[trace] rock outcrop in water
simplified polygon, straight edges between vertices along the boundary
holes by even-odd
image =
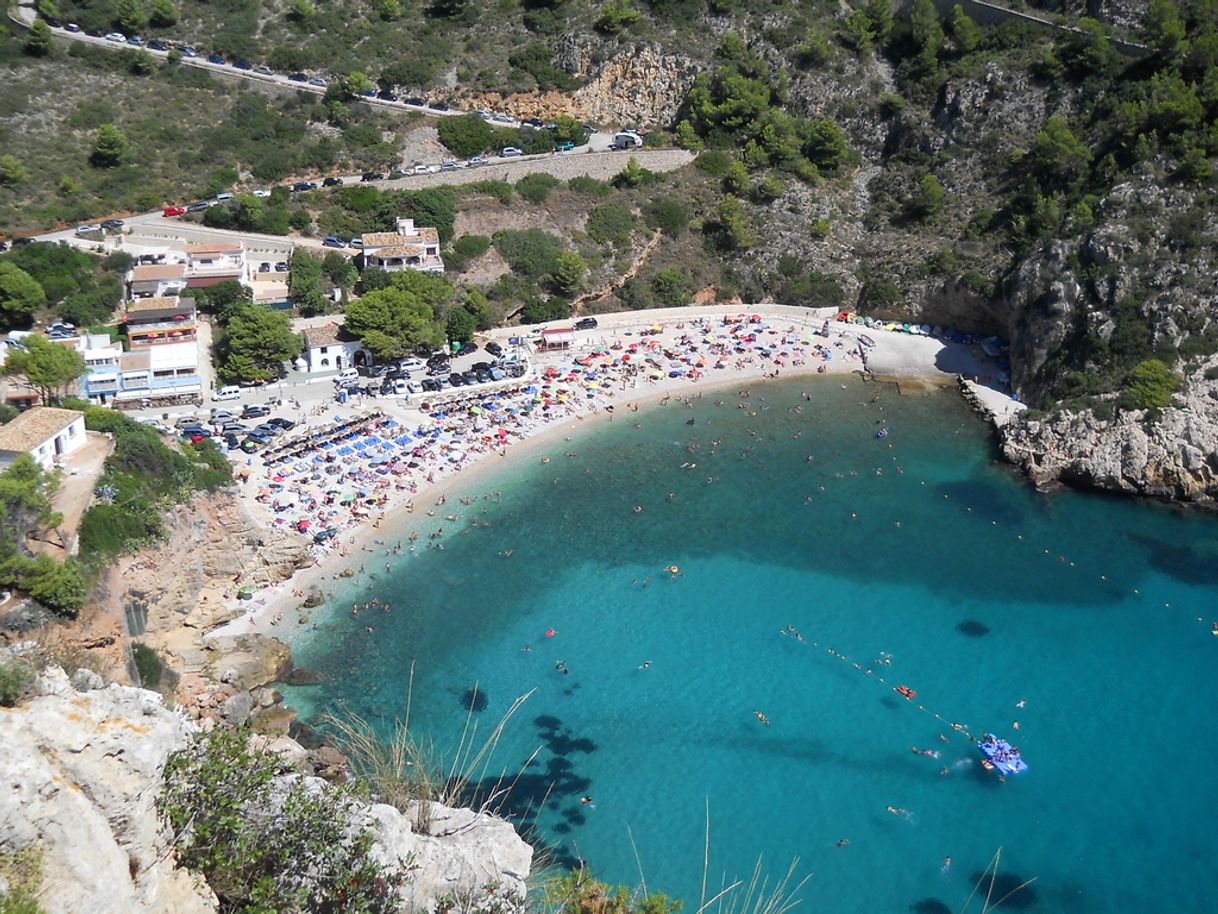
[[[169,837],[154,810],[166,757],[185,746],[195,725],[165,706],[157,693],[118,685],[78,692],[62,669],[50,668],[38,679],[37,696],[17,707],[0,709],[0,847],[9,854],[33,847],[41,856],[43,880],[39,900],[46,914],[212,914],[218,910],[216,899],[202,878],[174,866]],[[373,829],[377,837],[372,853],[385,863],[409,864],[410,879],[402,891],[407,910],[430,911],[442,897],[494,896],[500,910],[516,909],[523,899],[533,851],[507,822],[486,814],[432,804],[427,830],[415,831],[409,818],[388,805],[363,803],[355,806],[355,822]],[[283,737],[272,748],[289,758],[302,747]],[[97,685],[82,677],[81,686]],[[320,779],[316,789],[330,789]]]
[[[1178,406],[1163,410],[1152,422],[1143,411],[1122,412],[1109,421],[1099,420],[1090,412],[1059,411],[1041,419],[1012,422],[999,432],[1003,456],[1023,469],[1038,486],[1060,481],[1131,494],[1209,503],[1218,498],[1218,382],[1202,382]]]

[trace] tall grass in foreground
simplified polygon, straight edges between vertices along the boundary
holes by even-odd
[[[496,812],[511,791],[514,781],[507,781],[502,773],[492,781],[488,777],[494,753],[509,721],[535,690],[530,691],[516,698],[487,734],[479,740],[477,719],[471,705],[467,712],[460,740],[451,752],[440,751],[431,740],[421,741],[414,736],[409,727],[414,671],[412,664],[405,709],[402,717],[394,719],[390,733],[386,734],[371,721],[355,713],[325,715],[322,722],[333,730],[356,775],[366,783],[379,801],[393,806],[412,819],[417,830],[429,832],[432,821],[431,806],[433,802],[448,806],[474,803],[479,812]],[[471,784],[491,784],[470,800]],[[539,746],[529,760],[536,756]]]

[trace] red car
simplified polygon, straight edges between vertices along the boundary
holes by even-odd
[[[183,215],[187,210],[183,207],[172,205],[163,208],[163,216],[168,217],[173,217]]]

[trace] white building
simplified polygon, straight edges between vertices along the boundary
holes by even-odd
[[[230,280],[244,283],[246,275],[246,262],[244,248],[240,242],[211,242],[184,245],[187,259],[187,288],[193,289],[206,287]]]
[[[346,333],[339,324],[329,323],[321,327],[311,328],[302,331],[304,346],[301,356],[296,360],[298,369],[309,373],[334,372],[346,368],[372,364],[372,356],[359,339]]]
[[[57,461],[87,443],[83,412],[35,405],[0,428],[0,467],[6,467],[22,454],[29,454],[42,469],[50,471]]]
[[[414,219],[398,218],[396,232],[369,233],[362,236],[363,246],[362,254],[363,268],[378,268],[391,273],[410,269],[428,272],[444,272],[437,229],[430,227],[414,227]]]
[[[81,392],[83,396],[92,401],[103,404],[112,399],[119,391],[119,379],[120,363],[123,352],[122,343],[104,334],[86,334],[83,338],[83,347],[80,351],[88,372],[81,378]]]
[[[128,294],[131,299],[154,297],[177,296],[186,289],[186,266],[181,263],[161,263],[134,266],[127,276]]]

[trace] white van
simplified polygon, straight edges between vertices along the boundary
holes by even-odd
[[[357,370],[353,368],[348,368],[340,371],[335,379],[335,383],[344,383],[356,380],[359,378],[359,374]]]
[[[233,385],[228,385],[221,388],[214,393],[211,398],[212,401],[221,401],[234,400],[239,398],[241,394],[240,387]]]

